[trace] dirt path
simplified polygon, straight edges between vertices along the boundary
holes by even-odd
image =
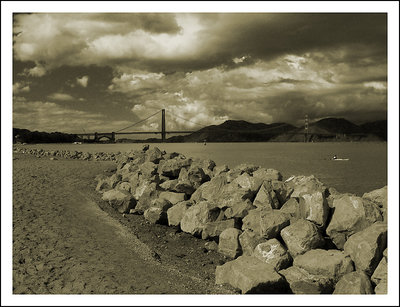
[[[52,161],[47,158],[38,158],[27,155],[16,154],[13,166],[13,293],[63,293],[79,294],[88,293],[107,294],[140,293],[146,294],[167,293],[233,293],[232,289],[215,286],[213,272],[220,256],[213,254],[206,254],[199,249],[204,243],[168,227],[159,225],[147,225],[141,216],[124,218],[115,212],[107,213],[99,208],[99,195],[95,193],[93,178],[113,162],[97,162],[66,160],[58,160]],[[190,251],[194,252],[190,258]],[[122,223],[117,220],[122,219]]]

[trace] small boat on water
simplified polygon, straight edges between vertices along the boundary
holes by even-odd
[[[77,144],[78,145],[82,144],[82,142],[73,142],[73,144]]]
[[[347,158],[338,158],[334,159],[332,158],[333,161],[348,161],[351,159]]]

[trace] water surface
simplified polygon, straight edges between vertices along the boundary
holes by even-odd
[[[214,160],[218,165],[225,164],[232,167],[242,163],[249,163],[268,168],[273,168],[279,170],[285,178],[295,175],[314,175],[329,187],[333,187],[342,192],[349,192],[359,195],[387,185],[387,143],[383,142],[303,143],[277,143],[268,142],[264,143],[206,143],[164,143],[150,144],[168,152],[178,152],[190,157],[208,158]],[[143,144],[118,144],[84,144],[80,145],[68,144],[48,144],[24,145],[50,150],[75,150],[91,152],[122,152],[141,148]],[[349,161],[332,161],[331,157],[335,154],[340,158],[349,158]]]

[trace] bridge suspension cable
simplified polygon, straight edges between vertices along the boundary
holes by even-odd
[[[175,114],[173,115],[171,115],[171,116],[179,118],[183,120],[191,123],[202,127],[206,127],[205,125],[199,124],[190,120],[184,118]],[[167,114],[169,114],[168,112]]]
[[[158,110],[157,112],[149,116],[144,119],[137,122],[133,124],[121,129],[115,132],[120,132],[127,129],[132,127],[136,125],[145,121],[161,112],[161,110]]]

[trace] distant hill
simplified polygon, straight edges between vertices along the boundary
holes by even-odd
[[[67,143],[71,143],[75,141],[80,141],[79,137],[75,134],[69,134],[58,132],[52,132],[52,133],[33,131],[33,132],[27,129],[13,128],[13,143]]]
[[[205,140],[208,142],[264,142],[268,141],[277,142],[304,142],[305,138],[305,131],[304,126],[299,128],[289,124],[283,123],[263,124],[265,123],[250,123],[246,121],[238,120],[228,120],[221,124],[208,126],[186,136],[177,136],[169,138],[167,142],[202,142]],[[343,118],[326,118],[309,124],[308,133],[308,141],[314,141],[318,142],[327,141],[386,141],[386,121],[380,121],[364,124],[360,126],[353,123]]]
[[[367,133],[376,135],[377,136],[383,140],[387,140],[387,131],[388,129],[387,124],[387,120],[380,120],[378,121],[370,122],[360,125],[360,127],[363,131]]]
[[[386,121],[382,121],[371,123],[367,123],[360,126],[353,123],[343,118],[326,118],[309,124],[308,133],[308,141],[319,141],[317,142],[326,141],[386,141],[386,136],[382,131],[386,128]],[[277,136],[270,141],[302,142],[305,138],[305,128],[304,126]]]
[[[170,142],[202,142],[205,140],[208,142],[264,142],[268,141],[275,136],[297,128],[289,124],[283,123],[266,124],[262,123],[251,123],[240,120],[229,120],[219,125],[213,125],[205,127],[189,135],[172,137],[167,140]]]

